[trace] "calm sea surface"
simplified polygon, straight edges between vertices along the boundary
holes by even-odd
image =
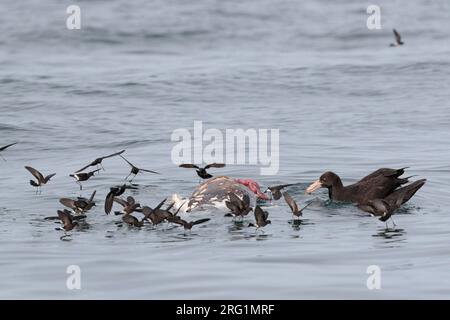
[[[76,1],[81,8],[82,30],[66,30],[66,8],[72,1],[27,1],[1,1],[0,7],[0,145],[21,142],[2,153],[8,162],[0,161],[0,298],[120,299],[203,299],[226,298],[240,299],[385,298],[450,298],[450,214],[449,209],[450,165],[450,2],[446,0],[428,1],[380,1],[382,30],[369,31],[366,26],[366,3],[359,1],[172,1]],[[120,158],[104,160],[105,171],[84,184],[84,197],[97,189],[97,208],[88,213],[87,225],[63,241],[55,223],[42,220],[60,210],[59,197],[76,197],[81,193],[69,174],[99,156],[123,149],[131,162],[162,174],[137,176],[135,182],[140,188],[132,193],[142,204],[154,205],[174,192],[188,196],[199,182],[193,171],[178,168],[171,162],[171,133],[178,128],[192,129],[195,120],[202,120],[205,128],[280,128],[280,170],[276,176],[261,176],[258,166],[234,165],[211,173],[256,179],[264,186],[286,182],[300,182],[287,190],[302,204],[313,201],[300,226],[293,225],[286,205],[281,201],[267,206],[272,224],[259,234],[214,212],[196,214],[213,218],[186,235],[180,228],[147,226],[139,230],[119,226],[120,217],[103,214],[103,200],[110,186],[121,183],[129,170]],[[328,203],[325,190],[308,197],[303,190],[326,170],[334,170],[349,184],[379,167],[411,167],[408,172],[429,181],[395,216],[396,228],[386,229],[384,223],[365,215],[352,205]],[[28,183],[31,177],[24,165],[57,175],[39,196]],[[81,290],[66,289],[66,267],[77,264],[81,269]],[[367,266],[378,265],[381,269],[381,290],[367,290]],[[401,32],[406,45],[390,49],[393,27]]]

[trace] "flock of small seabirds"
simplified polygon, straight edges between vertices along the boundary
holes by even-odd
[[[115,203],[122,207],[122,211],[114,211],[114,215],[121,215],[124,223],[134,227],[142,227],[146,222],[156,225],[166,222],[180,225],[186,230],[191,230],[193,226],[208,222],[210,218],[188,221],[181,218],[178,214],[182,208],[186,212],[190,212],[194,204],[198,204],[198,198],[203,195],[208,188],[208,183],[215,184],[218,199],[220,195],[219,189],[225,195],[224,204],[228,212],[225,216],[242,219],[253,211],[256,223],[249,223],[249,227],[263,228],[272,222],[268,219],[269,213],[261,208],[255,201],[254,209],[251,205],[250,195],[255,195],[257,200],[279,200],[283,197],[296,219],[300,219],[304,211],[311,203],[300,208],[295,200],[286,192],[281,190],[295,184],[286,184],[268,187],[266,191],[262,193],[258,184],[250,179],[231,179],[225,176],[214,178],[207,170],[213,168],[223,168],[226,164],[214,163],[201,167],[194,164],[182,164],[178,167],[195,169],[198,176],[207,182],[200,185],[190,200],[184,201],[176,207],[177,201],[173,201],[163,209],[167,199],[163,199],[156,207],[142,206],[132,196],[122,197],[127,189],[137,189],[131,182],[141,172],[160,174],[154,171],[137,167],[122,155],[125,149],[109,155],[100,157],[70,175],[82,191],[82,182],[86,181],[105,168],[102,163],[106,159],[119,156],[130,166],[130,173],[125,179],[130,183],[111,187],[105,199],[104,210],[106,214],[110,214]],[[307,188],[305,192],[309,194],[320,188],[327,188],[331,200],[354,203],[362,210],[378,217],[382,222],[387,222],[398,208],[412,197],[425,183],[427,179],[422,179],[406,185],[412,176],[402,178],[406,168],[397,169],[381,168],[372,173],[353,184],[344,187],[339,176],[332,172],[326,172],[316,181]],[[81,220],[86,219],[86,213],[95,206],[94,198],[97,192],[95,190],[89,198],[79,197],[77,199],[61,198],[60,203],[68,209],[57,210],[58,217],[45,217],[46,220],[60,220],[62,224],[61,230],[69,231],[75,228]],[[37,193],[42,192],[42,186],[50,182],[55,173],[45,176],[38,170],[30,166],[24,166],[36,180],[30,180],[30,185],[37,188]],[[404,45],[399,33],[393,28],[395,40],[390,46],[394,47]],[[247,192],[235,192],[234,188],[226,188],[231,184],[244,186]],[[2,152],[18,143],[13,143],[0,148],[0,157],[5,161]],[[139,220],[133,213],[139,213],[144,216]],[[95,170],[84,172],[94,166]],[[265,193],[271,194],[270,199]]]
[[[250,212],[254,213],[255,223],[250,223],[248,227],[262,228],[272,222],[268,219],[269,213],[257,205],[257,200],[278,200],[283,197],[296,220],[301,218],[304,210],[312,203],[306,204],[302,209],[288,193],[281,190],[295,184],[286,184],[268,187],[266,191],[262,193],[258,184],[253,179],[234,179],[224,176],[214,178],[207,170],[213,168],[223,168],[225,164],[215,163],[202,167],[192,164],[181,164],[180,168],[193,168],[201,179],[206,181],[201,183],[190,199],[181,201],[173,201],[164,208],[167,198],[162,200],[155,208],[141,205],[132,196],[122,197],[128,189],[138,189],[131,182],[141,172],[160,174],[155,171],[139,168],[134,165],[123,156],[124,150],[98,158],[71,175],[82,190],[82,182],[86,181],[103,169],[103,160],[114,157],[121,157],[131,168],[130,173],[125,180],[132,176],[129,183],[111,187],[105,199],[104,210],[106,214],[111,214],[115,203],[120,205],[122,209],[113,213],[121,216],[124,223],[133,227],[141,227],[146,223],[156,225],[166,222],[182,226],[186,230],[190,230],[196,225],[203,224],[211,219],[207,218],[191,221],[185,221],[178,214],[182,208],[184,212],[190,212],[201,200],[206,198],[212,201],[206,203],[212,204],[214,200],[224,200],[226,215],[243,220]],[[425,183],[426,179],[418,180],[408,184],[411,177],[401,177],[407,167],[398,169],[381,168],[353,184],[344,187],[339,176],[332,172],[326,172],[306,189],[306,193],[310,194],[319,188],[327,188],[331,200],[354,203],[362,210],[367,212],[385,222],[390,218],[399,207],[410,199]],[[94,198],[97,192],[95,190],[89,198],[79,197],[75,199],[67,198],[62,198],[58,201],[66,208],[57,211],[58,216],[45,218],[45,220],[60,220],[62,227],[57,230],[70,231],[86,218],[86,213],[95,206]],[[42,192],[42,186],[49,183],[54,173],[46,176],[31,166],[24,166],[36,180],[30,180],[30,185],[36,188],[37,193]],[[0,148],[0,157],[5,161],[2,152],[18,143],[13,143]],[[251,196],[256,197],[255,206],[251,205]],[[212,195],[213,199],[204,196],[209,191]],[[237,192],[236,186],[240,187],[245,192]],[[91,167],[95,167],[95,170],[82,172]],[[144,217],[137,219],[135,212]],[[222,193],[223,197],[219,199]]]

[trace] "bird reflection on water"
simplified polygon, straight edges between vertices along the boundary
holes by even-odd
[[[375,238],[379,238],[387,245],[391,248],[395,247],[400,243],[406,242],[407,239],[406,236],[407,233],[405,229],[399,228],[391,228],[381,227],[377,229],[377,233],[376,233],[371,236]]]

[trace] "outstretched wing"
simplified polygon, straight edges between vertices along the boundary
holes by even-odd
[[[220,168],[225,167],[225,164],[221,163],[211,163],[213,164],[209,164],[204,168],[205,170],[211,168]]]
[[[76,209],[75,201],[72,199],[66,198],[63,198],[59,199],[59,202],[63,205],[67,207],[72,209]]]
[[[401,42],[401,36],[394,28],[393,30],[393,34],[394,32],[396,42],[399,43]]]
[[[106,197],[105,201],[104,210],[105,208],[105,213],[108,214],[111,212],[114,200],[114,196],[112,192],[109,192]]]
[[[0,148],[0,152],[3,151],[8,148],[16,144],[18,144],[16,143],[18,142],[14,143],[4,146]]]
[[[164,210],[168,212],[169,212],[169,211],[175,204],[175,202],[173,202]]]
[[[309,203],[304,206],[304,207],[299,210],[299,212],[303,212],[303,210],[310,206],[312,203],[312,202]]]
[[[139,169],[140,171],[156,174],[160,174],[160,173],[150,170],[146,169]]]
[[[284,185],[280,185],[269,187],[267,188],[270,189],[272,191],[273,188],[275,190],[276,189],[280,190],[286,187],[294,185],[295,184],[282,184]]]
[[[166,197],[165,199],[160,202],[154,210],[156,210],[160,209],[167,199]]]
[[[135,167],[133,164],[124,157],[121,155],[120,156],[121,158],[128,163],[131,167]]]
[[[54,174],[51,174],[47,176],[44,178],[44,182],[47,183],[52,177],[56,175],[56,173],[52,173]]]
[[[89,199],[89,203],[92,203],[94,198],[96,194],[96,190],[94,190],[90,198]]]
[[[41,173],[37,170],[29,166],[25,166],[25,167],[37,180],[41,182],[44,181],[45,181],[45,179]]]
[[[210,220],[209,218],[204,218],[206,219],[201,219],[191,222],[192,225],[196,225],[206,222]]]
[[[68,225],[72,223],[72,218],[69,212],[59,210],[57,211],[59,219],[61,220],[64,226]]]
[[[120,155],[125,152],[125,150],[121,150],[121,151],[105,156],[104,156],[99,159],[104,159],[109,158]]]
[[[74,172],[77,173],[82,172],[83,171],[91,166],[91,164],[89,164],[84,167]]]
[[[89,174],[94,174],[102,170],[103,169],[97,169],[95,170],[94,170],[88,173]]]
[[[128,206],[128,202],[125,200],[121,198],[115,197],[114,197],[113,201],[119,204],[124,207],[127,207]]]
[[[290,208],[293,213],[298,213],[298,206],[294,199],[286,192],[285,193],[284,191],[283,196],[286,202]]]
[[[171,219],[170,222],[184,226],[188,223],[185,220],[181,219]]]
[[[199,167],[193,164],[183,164],[179,165],[179,167],[184,168],[192,168],[199,169]]]
[[[173,215],[173,216],[177,216],[177,215],[182,207],[183,207],[186,202],[186,201],[182,203]]]

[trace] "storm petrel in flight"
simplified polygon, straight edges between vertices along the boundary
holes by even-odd
[[[37,188],[37,192],[40,190],[41,186],[47,184],[50,180],[52,177],[56,175],[56,173],[54,173],[44,177],[42,173],[35,169],[29,166],[25,166],[26,169],[36,178],[37,182],[33,180],[30,180],[30,185]]]
[[[295,200],[286,192],[285,193],[284,191],[283,196],[286,202],[290,208],[294,216],[295,216],[298,218],[303,215],[302,214],[303,210],[311,204],[311,203],[308,204],[301,209],[300,210]]]
[[[102,165],[102,161],[105,159],[120,155],[124,152],[126,151],[124,150],[117,152],[106,156],[100,157],[96,159],[89,164],[82,168],[76,171],[76,173],[83,171],[91,166],[97,166],[98,169],[99,165],[104,171],[104,169]]]
[[[268,191],[269,189],[272,195],[274,200],[279,200],[281,197],[282,196],[281,191],[283,188],[294,185],[292,184],[283,184],[285,185],[281,185],[269,187],[267,189]]]
[[[395,43],[391,43],[390,45],[391,47],[395,47],[400,46],[404,44],[401,39],[401,36],[394,28],[393,31],[395,38]]]
[[[266,211],[262,210],[260,206],[257,205],[254,210],[255,219],[256,221],[255,225],[251,224],[249,224],[249,227],[256,227],[256,230],[265,226],[268,224],[271,224],[271,222],[272,221],[268,220],[269,213]]]
[[[208,179],[214,177],[206,171],[207,169],[212,168],[221,168],[225,167],[225,164],[219,163],[211,163],[213,164],[209,164],[202,168],[197,166],[198,165],[190,164],[182,164],[178,167],[185,168],[192,168],[196,169],[196,171],[199,177],[203,179]]]
[[[81,182],[83,181],[87,181],[89,179],[93,176],[99,171],[102,169],[98,169],[90,172],[84,173],[79,172],[79,173],[70,174],[70,178],[71,177],[75,179],[77,184],[79,184],[80,188],[80,190],[82,190],[82,186]]]
[[[136,177],[139,172],[144,172],[156,174],[160,174],[157,172],[146,169],[139,168],[134,165],[124,157],[121,154],[120,157],[130,165],[131,169],[130,174],[124,179],[127,180],[131,175],[135,175],[129,180],[130,184],[135,177]]]

